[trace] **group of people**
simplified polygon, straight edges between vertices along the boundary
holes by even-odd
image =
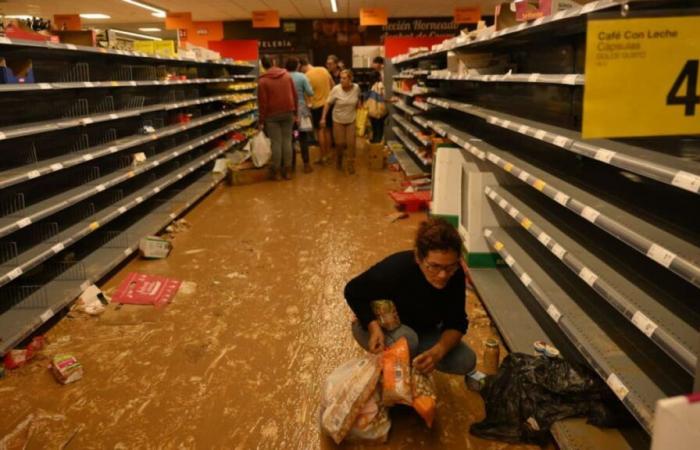
[[[260,58],[264,72],[259,78],[258,91],[259,126],[270,139],[272,150],[271,170],[274,180],[292,179],[296,161],[293,143],[295,136],[300,146],[305,173],[312,172],[309,150],[312,132],[320,148],[320,164],[330,163],[332,147],[336,147],[336,167],[351,175],[355,173],[356,135],[356,121],[358,108],[362,107],[367,98],[376,103],[384,101],[383,72],[384,60],[380,56],[374,59],[370,92],[364,97],[358,84],[353,82],[353,71],[344,68],[336,55],[329,55],[325,67],[312,66],[307,60],[294,57],[288,58],[283,68],[278,66],[267,56]],[[372,142],[379,143],[383,140],[384,117],[369,117],[372,124]]]

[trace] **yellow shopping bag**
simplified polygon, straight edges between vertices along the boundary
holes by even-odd
[[[356,120],[356,132],[358,137],[364,137],[366,134],[368,118],[368,109],[364,107],[357,109]]]

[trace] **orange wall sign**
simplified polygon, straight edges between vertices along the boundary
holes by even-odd
[[[192,24],[192,18],[191,13],[187,12],[168,12],[165,22],[165,28],[170,30],[177,29],[187,29],[191,28]]]
[[[54,19],[53,22],[58,29],[64,29],[70,31],[79,31],[82,29],[82,25],[80,16],[76,14],[63,14],[59,15],[54,15]]]
[[[388,24],[388,14],[386,8],[360,8],[360,26],[383,26]]]
[[[208,22],[192,22],[192,24],[188,31],[188,42],[201,47],[208,48],[208,41],[220,41],[224,39],[223,22],[218,21],[210,21]]]
[[[280,28],[280,21],[279,12],[276,10],[266,10],[262,11],[252,11],[252,24],[253,28]]]
[[[460,24],[473,24],[478,23],[481,18],[481,9],[478,7],[456,7],[454,10],[454,22]]]

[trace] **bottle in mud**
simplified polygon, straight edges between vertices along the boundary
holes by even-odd
[[[500,351],[498,343],[495,339],[487,339],[485,342],[485,346],[483,356],[483,369],[486,374],[492,375],[497,373],[499,365],[499,356]]]

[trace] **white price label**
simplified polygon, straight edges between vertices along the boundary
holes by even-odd
[[[13,280],[17,278],[22,275],[23,271],[21,267],[18,267],[13,270],[7,273],[6,276],[11,280]]]
[[[85,154],[87,155],[83,155],[82,159],[85,161],[89,161],[93,159],[93,155],[91,154]]]
[[[542,244],[546,246],[550,243],[551,239],[551,237],[547,234],[543,232],[539,234],[538,239]]]
[[[48,309],[43,313],[42,313],[40,317],[40,321],[43,323],[49,320],[54,315],[53,310],[49,309]]]
[[[76,50],[77,48],[77,46],[73,44],[66,44],[66,48],[73,50]]]
[[[553,141],[554,145],[565,148],[569,143],[570,145],[571,140],[563,136],[555,136]]]
[[[6,135],[2,132],[0,130],[0,140],[2,140],[6,139]]]
[[[109,118],[113,120],[118,119],[118,114],[112,113],[113,114],[109,114]]]
[[[610,150],[604,149],[600,149],[596,151],[594,158],[599,161],[609,164],[614,156],[615,156],[616,152]]]
[[[505,209],[507,207],[507,203],[506,200],[502,199],[499,203],[499,207],[503,209]]]
[[[486,229],[485,231],[484,229],[484,236],[488,238],[489,237],[492,235],[492,231],[490,229]]]
[[[538,73],[532,73],[528,78],[528,82],[537,82],[540,76],[540,74]]]
[[[532,280],[528,274],[527,273],[523,273],[520,277],[520,279],[523,285],[524,285],[527,287],[529,287],[532,281]]]
[[[135,199],[136,203],[141,203],[143,201],[143,197],[141,196],[140,196]]]
[[[39,87],[42,91],[43,90],[51,89],[52,87],[50,83],[39,83]]]
[[[176,214],[175,213],[171,213],[170,216],[171,219],[175,219],[176,218]]]
[[[133,252],[134,251],[130,248],[128,248],[124,250],[124,254],[127,256],[131,255]]]
[[[64,244],[60,243],[58,243],[51,248],[52,252],[56,254],[65,249]]]
[[[570,75],[565,75],[562,80],[562,83],[568,85],[575,85],[577,80],[577,75],[575,74],[568,74]]]
[[[598,276],[589,269],[587,267],[583,267],[579,273],[579,277],[584,281],[590,286],[594,286],[592,285],[597,281],[598,277]]]
[[[492,162],[492,163],[497,164],[499,163],[501,159],[496,155],[492,153],[488,153],[487,159]]]
[[[611,373],[606,381],[608,385],[613,391],[618,398],[622,401],[628,395],[629,391],[615,373]]]
[[[93,123],[93,119],[91,118],[86,118],[81,121],[83,125],[88,125]]]
[[[517,217],[518,213],[519,213],[517,209],[513,208],[510,208],[508,212],[510,216],[514,218]]]
[[[674,177],[672,181],[672,184],[677,187],[693,192],[698,193],[700,189],[700,176],[683,171],[679,171]]]
[[[4,37],[0,37],[0,44],[10,44],[11,42],[12,41],[8,38],[3,36]]]
[[[119,208],[118,207],[118,211],[120,214],[124,214],[127,210],[128,209],[124,206],[123,206]]]
[[[558,309],[554,304],[550,304],[547,310],[548,315],[556,322],[554,323],[558,323],[562,315]]]
[[[38,177],[42,174],[37,170],[34,170],[27,173],[27,177],[30,179],[33,179]]]
[[[670,251],[665,248],[655,244],[652,244],[650,248],[647,252],[647,256],[667,268],[668,268],[676,257],[676,254]]]
[[[645,315],[640,311],[636,311],[632,318],[632,323],[646,335],[646,336],[651,337],[656,329],[658,328],[658,325],[651,320]]]
[[[508,128],[510,126],[511,122],[510,120],[505,120],[501,123],[501,127],[506,128]]]
[[[512,256],[508,255],[505,259],[506,264],[510,267],[512,267],[513,266],[515,262]]]
[[[97,192],[101,192],[105,190],[106,188],[104,184],[101,184],[97,186],[96,187]]]
[[[91,88],[95,85],[91,82],[84,82],[84,86],[90,88]]]
[[[20,229],[25,227],[31,224],[32,222],[31,218],[27,217],[28,218],[24,218],[16,222],[16,224]]]
[[[109,153],[116,153],[118,151],[118,147],[114,146],[111,146],[107,149]]]
[[[518,176],[519,179],[525,182],[527,182],[529,175],[527,172],[523,171],[521,171]]]
[[[569,196],[558,191],[555,195],[555,201],[564,206],[566,206],[570,198]]]
[[[50,166],[50,169],[53,171],[57,171],[62,170],[64,166],[60,163],[55,163]]]
[[[544,139],[547,134],[544,130],[538,129],[540,130],[537,130],[534,136],[536,138],[540,140],[544,140]]]
[[[161,189],[159,187],[155,187],[153,190],[154,193],[159,193]]]
[[[581,216],[583,217],[587,220],[593,223],[595,223],[596,219],[600,216],[600,213],[596,210],[587,206],[582,209]]]
[[[518,132],[522,134],[527,134],[530,129],[530,127],[526,125],[522,125],[518,128]]]
[[[553,20],[559,20],[563,18],[565,16],[566,12],[567,11],[560,11],[553,15]]]
[[[554,244],[554,245],[551,250],[553,254],[555,254],[562,261],[566,253],[566,250],[558,244]]]

